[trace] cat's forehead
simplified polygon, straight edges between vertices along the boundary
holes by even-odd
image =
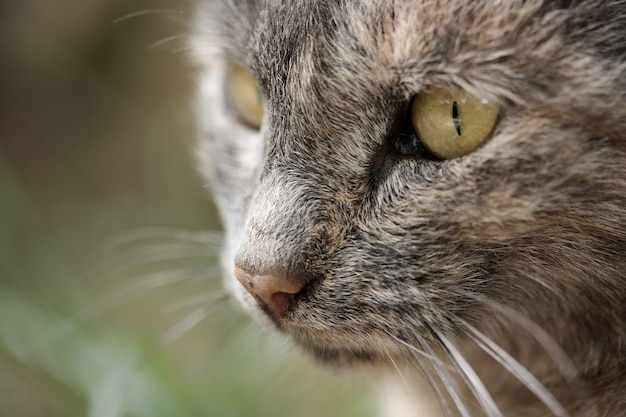
[[[549,7],[539,0],[518,1],[486,0],[467,1],[414,0],[396,1],[386,0],[362,2],[352,1],[250,1],[223,1],[206,9],[199,25],[199,35],[207,34],[226,59],[244,64],[253,70],[262,82],[269,83],[273,80],[284,82],[290,71],[305,77],[308,72],[328,72],[339,78],[357,73],[374,72],[381,79],[408,72],[408,82],[420,82],[419,75],[428,74],[427,80],[432,83],[446,82],[488,84],[500,79],[502,84],[492,88],[504,90],[505,83],[525,76],[517,72],[515,62],[534,62],[528,59],[540,45],[545,58],[545,51],[558,50],[560,40],[554,34],[558,19],[550,18]]]
[[[217,46],[218,58],[248,67],[260,84],[275,129],[283,131],[294,128],[300,136],[318,136],[323,132],[332,137],[346,136],[365,123],[378,126],[376,146],[413,96],[431,87],[455,85],[477,95],[502,103],[520,103],[535,94],[542,95],[556,85],[552,80],[561,78],[557,52],[567,49],[557,34],[559,19],[556,10],[550,11],[541,0],[478,0],[470,2],[463,0],[435,0],[323,1],[250,0],[212,2],[202,13],[197,25],[196,55],[209,45]]]

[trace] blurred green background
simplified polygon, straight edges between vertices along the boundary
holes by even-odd
[[[11,0],[0,2],[0,417],[245,416],[374,416],[374,405],[356,380],[314,367],[285,340],[273,332],[259,329],[222,298],[216,254],[219,246],[219,223],[205,187],[194,169],[193,70],[184,56],[184,39],[192,3],[178,0]]]

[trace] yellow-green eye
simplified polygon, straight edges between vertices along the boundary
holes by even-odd
[[[436,157],[443,159],[450,159],[465,155],[475,150],[491,133],[496,123],[499,111],[498,105],[484,98],[474,96],[459,88],[436,88],[417,95],[413,100],[411,110],[411,119],[413,127],[423,146]]]
[[[227,100],[232,107],[240,121],[251,128],[256,130],[260,129],[264,113],[264,105],[258,85],[252,74],[242,66],[236,65],[231,66],[227,75],[227,83],[226,88]]]

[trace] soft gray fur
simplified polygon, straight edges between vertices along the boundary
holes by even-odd
[[[321,361],[335,366],[370,364],[380,368],[398,368],[408,385],[399,384],[390,408],[400,415],[434,415],[420,387],[419,367],[441,401],[440,414],[500,416],[626,416],[626,1],[405,0],[337,1],[246,0],[205,2],[200,5],[192,44],[199,67],[200,166],[213,187],[229,238],[224,257],[227,287],[254,317],[265,315],[232,275],[234,262],[255,273],[280,270],[306,287],[294,298],[284,319],[272,318],[273,323]],[[391,146],[412,96],[430,87],[452,85],[490,97],[501,105],[499,120],[490,138],[479,149],[461,158],[445,161],[396,155]],[[267,111],[260,133],[239,124],[224,99],[224,75],[231,61],[247,67],[259,80]]]

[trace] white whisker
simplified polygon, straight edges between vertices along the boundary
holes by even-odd
[[[179,34],[170,36],[155,42],[148,47],[148,50],[155,50],[167,44],[178,40],[185,39],[190,35],[187,34]]]
[[[435,381],[430,371],[428,371],[422,363],[420,359],[417,358],[415,354],[413,354],[415,358],[418,362],[420,366],[424,371],[425,376],[429,382],[432,388],[434,389],[440,404],[444,412],[449,416],[453,416],[453,412],[448,400],[444,394],[441,389],[440,384]],[[416,335],[417,340],[423,350],[429,349],[426,343],[423,338]],[[430,365],[434,368],[437,374],[444,372],[439,368],[438,361],[435,363],[431,361]],[[441,382],[447,390],[449,395],[451,395],[449,386],[440,378]],[[458,404],[457,407],[458,410]]]
[[[555,416],[564,417],[569,417],[568,413],[559,402],[536,377],[508,353],[492,340],[463,319],[457,318],[469,331],[467,334],[476,344],[499,363],[525,386],[552,411]]]
[[[187,281],[202,280],[215,276],[221,273],[221,268],[217,265],[193,269],[182,269],[166,271],[150,274],[143,275],[135,279],[131,282],[126,282],[120,287],[101,297],[86,308],[76,314],[76,319],[87,320],[103,312],[124,301],[134,299],[146,295],[146,291],[154,290],[166,286],[182,283]]]
[[[149,290],[183,282],[200,279],[201,280],[215,276],[221,272],[221,268],[217,265],[211,265],[205,267],[192,269],[186,268],[176,269],[144,275],[133,280],[133,285],[131,285],[126,289],[129,291],[142,291]]]
[[[165,244],[155,245],[133,249],[120,255],[110,257],[98,265],[93,273],[98,273],[98,271],[106,271],[107,275],[115,275],[119,274],[123,271],[134,267],[147,265],[159,262],[188,260],[193,258],[215,260],[218,254],[197,245],[175,243],[173,244]]]
[[[186,268],[176,269],[172,270],[147,274],[134,279],[134,285],[132,285],[126,290],[133,291],[140,291],[153,289],[178,283],[198,279],[205,279],[221,273],[221,268],[216,265],[192,269]]]
[[[141,16],[154,14],[177,15],[184,15],[185,11],[184,10],[164,9],[145,9],[133,12],[132,12],[117,18],[112,21],[113,24],[117,24],[124,21],[137,17]]]
[[[438,358],[435,357],[434,353],[416,332],[414,332],[414,336],[421,346],[422,350],[415,347],[403,340],[395,336],[390,334],[391,337],[409,349],[420,366],[423,367],[420,357],[428,359],[444,387],[451,397],[462,417],[471,417],[471,416],[450,380],[444,371]],[[444,402],[447,409],[450,415],[452,414],[449,406],[438,386],[432,379],[427,377],[433,388],[439,396],[440,400]]]
[[[109,237],[104,243],[104,249],[113,250],[129,244],[137,244],[145,241],[166,239],[183,241],[191,243],[195,243],[208,246],[212,248],[219,249],[222,244],[222,233],[210,231],[194,232],[181,229],[164,227],[144,227],[118,233]]]
[[[162,337],[160,338],[160,342],[165,345],[173,342],[181,337],[206,318],[220,303],[213,303],[211,305],[200,307],[163,333]],[[224,301],[227,298],[223,298]]]
[[[442,333],[431,327],[442,347],[446,353],[449,353],[451,360],[456,364],[461,375],[466,381],[468,388],[471,390],[485,412],[491,417],[502,417],[503,415],[496,404],[491,395],[478,375],[454,344]]]
[[[403,382],[406,388],[410,386],[404,375],[397,365],[392,356],[392,355],[387,352],[387,355],[393,366]]]
[[[188,54],[192,51],[194,51],[194,48],[190,46],[187,45],[172,49],[169,52],[175,55],[180,54]]]
[[[220,303],[225,300],[229,298],[229,294],[224,290],[214,290],[216,291],[211,291],[204,294],[200,294],[192,297],[188,297],[184,300],[172,303],[166,307],[165,312],[167,314],[171,313],[187,308],[197,306],[198,304],[215,303]]]
[[[517,324],[521,326],[530,336],[536,340],[550,357],[558,368],[562,376],[569,381],[575,378],[578,372],[576,366],[560,345],[555,341],[553,337],[549,334],[539,325],[524,315],[513,309],[509,306],[503,305],[492,300],[486,300],[472,293],[456,290],[462,295],[472,299],[480,303],[486,307],[491,308],[513,320]]]

